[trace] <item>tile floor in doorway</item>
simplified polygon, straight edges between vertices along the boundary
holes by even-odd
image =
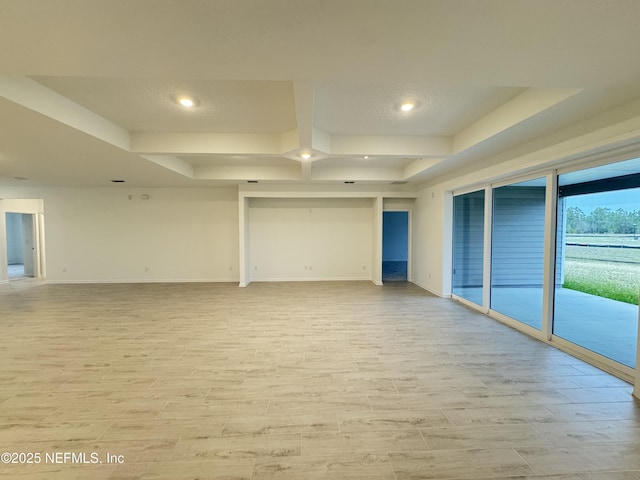
[[[13,265],[8,265],[8,275],[9,279],[12,279],[25,278],[25,272],[24,265],[22,264],[11,264]]]
[[[408,273],[408,261],[382,261],[382,278],[383,282],[396,282],[407,281]]]
[[[401,283],[379,287],[367,282],[255,283],[244,289],[231,284],[41,285],[17,289],[18,282],[0,286],[0,452],[40,454],[40,464],[0,464],[0,477],[22,479],[173,479],[355,479],[362,480],[473,479],[640,480],[640,408],[628,384],[561,352],[449,300],[437,298],[411,284]],[[93,452],[102,464],[91,464]]]

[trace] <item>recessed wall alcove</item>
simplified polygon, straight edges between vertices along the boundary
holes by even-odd
[[[240,260],[240,286],[246,286],[253,281],[314,281],[369,280],[378,285],[382,284],[382,215],[386,202],[411,206],[416,195],[408,192],[334,191],[300,191],[282,192],[256,188],[239,189]]]

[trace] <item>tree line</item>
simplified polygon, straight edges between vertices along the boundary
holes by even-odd
[[[612,210],[606,207],[598,207],[588,214],[586,214],[578,207],[569,207],[566,211],[566,226],[568,234],[634,234],[640,231],[640,210],[631,211],[627,211],[623,209]]]

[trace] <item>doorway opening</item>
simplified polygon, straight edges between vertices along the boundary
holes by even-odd
[[[38,277],[37,262],[35,214],[29,214],[6,212],[6,227],[7,271],[9,280],[14,280],[24,278]]]
[[[409,211],[383,211],[383,218],[382,261],[382,282],[405,281],[409,280]]]

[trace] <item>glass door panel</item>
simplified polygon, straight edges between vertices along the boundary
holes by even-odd
[[[544,238],[546,179],[540,178],[534,180],[505,186],[494,189],[493,196],[491,298],[491,309],[540,330],[542,322],[542,294],[544,259]]]
[[[559,175],[559,188],[557,242],[559,254],[557,260],[553,334],[630,367],[635,367],[638,309],[638,291],[640,287],[640,187],[640,176],[628,175],[607,178],[620,164]],[[623,164],[640,166],[636,159]]]
[[[453,293],[478,305],[482,305],[484,238],[484,223],[485,191],[482,190],[454,197],[453,244]]]

